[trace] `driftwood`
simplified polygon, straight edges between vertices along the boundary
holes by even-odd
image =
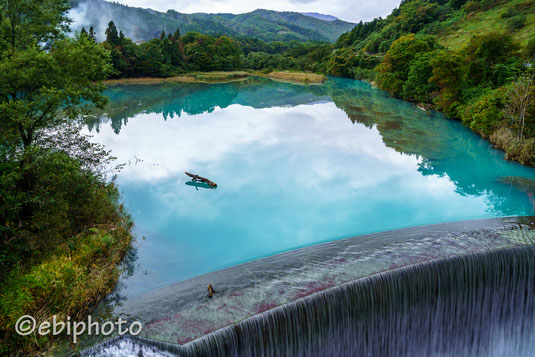
[[[216,188],[217,186],[217,184],[205,178],[198,175],[190,174],[192,173],[185,172],[185,174],[191,177],[192,177],[192,181],[196,181],[203,182],[207,184],[212,188]]]
[[[212,298],[215,292],[211,284],[208,284],[208,297],[211,298]]]

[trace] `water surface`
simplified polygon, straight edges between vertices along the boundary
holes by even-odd
[[[433,223],[513,215],[530,215],[533,211],[532,190],[535,186],[535,170],[504,160],[501,153],[458,123],[433,112],[423,112],[411,104],[397,100],[363,82],[331,78],[322,86],[304,86],[253,78],[246,81],[222,84],[172,84],[114,87],[108,90],[111,101],[105,113],[98,114],[88,125],[96,141],[104,144],[126,166],[117,177],[123,198],[134,219],[138,236],[145,237],[138,250],[140,268],[124,282],[126,295],[132,296],[174,282],[247,261],[300,247],[366,233]],[[189,186],[185,170],[204,176],[219,184],[215,190]]]

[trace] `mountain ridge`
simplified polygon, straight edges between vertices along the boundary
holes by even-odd
[[[301,14],[312,17],[322,20],[327,21],[333,21],[338,20],[340,19],[332,15],[318,13],[316,12],[300,12]]]
[[[114,21],[118,29],[123,31],[126,36],[136,41],[142,40],[146,41],[158,36],[162,30],[168,33],[174,32],[178,27],[182,33],[194,31],[212,35],[228,35],[238,37],[255,37],[265,41],[287,41],[294,40],[302,42],[309,41],[334,43],[340,35],[352,29],[355,24],[337,19],[333,20],[325,20],[295,12],[280,12],[272,10],[258,9],[248,13],[238,14],[222,13],[218,14],[200,13],[186,14],[170,9],[165,12],[113,3],[102,0],[71,0],[72,9],[68,12],[73,21],[72,30],[79,30],[83,27],[93,26],[100,41],[104,38],[104,31],[109,21]]]

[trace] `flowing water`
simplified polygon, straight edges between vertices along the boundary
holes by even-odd
[[[217,314],[218,320],[229,318],[223,313],[231,306],[247,307],[242,296],[247,295],[235,281],[232,287],[224,286],[235,277],[243,278],[237,267],[208,278],[218,282],[217,298],[209,303],[191,293],[187,284],[179,284],[142,297],[138,303],[138,310],[157,315],[163,310],[179,310],[178,314],[165,315],[147,324],[144,337],[115,339],[86,351],[83,356],[131,356],[135,355],[224,356],[531,356],[535,350],[535,252],[533,231],[528,235],[516,229],[507,233],[478,228],[480,234],[466,233],[446,234],[446,230],[455,226],[445,225],[421,230],[401,231],[356,238],[325,247],[306,249],[294,256],[301,260],[306,255],[336,273],[353,273],[363,266],[377,270],[382,254],[385,259],[391,252],[373,254],[358,249],[358,239],[380,239],[379,247],[386,247],[400,236],[415,236],[408,245],[398,242],[392,262],[413,261],[411,264],[369,275],[341,284],[327,287],[278,306],[273,303],[272,296],[262,297],[269,309],[211,332],[207,332],[188,343],[166,339],[165,333],[177,334],[192,327],[203,329],[202,317]],[[282,288],[286,279],[286,290],[304,286],[311,290],[318,285],[303,284],[301,280],[309,273],[292,271],[288,258],[283,256],[257,265],[246,263],[241,269],[265,275],[254,278],[256,286],[245,289],[255,289],[257,295]],[[413,263],[418,255],[442,254],[457,243],[474,252]],[[329,256],[335,252],[335,248],[343,248],[336,253],[349,258],[348,252],[363,252],[361,257],[354,256],[352,260],[358,262],[357,267],[343,261],[338,267]],[[189,302],[177,309],[177,296],[189,294]],[[325,283],[328,279],[313,273],[315,283]],[[529,237],[528,245],[522,246],[520,236]],[[310,268],[317,271],[320,264],[310,264]],[[195,316],[187,316],[187,309],[195,311]],[[497,249],[503,243],[511,247]],[[281,275],[281,271],[288,271],[287,277]],[[405,249],[413,245],[411,254]]]
[[[137,270],[121,279],[121,292],[127,299],[122,311],[145,322],[143,339],[112,340],[103,355],[138,355],[140,342],[146,355],[168,352],[189,355],[396,355],[528,355],[533,349],[533,240],[520,244],[496,227],[496,231],[485,231],[490,221],[467,224],[471,228],[458,231],[451,225],[352,238],[348,243],[340,239],[369,233],[436,223],[497,217],[530,215],[534,212],[535,170],[504,160],[502,154],[460,124],[434,112],[426,112],[359,81],[331,78],[322,86],[305,86],[252,77],[245,81],[220,84],[176,84],[111,87],[106,93],[112,98],[107,110],[89,119],[88,130],[125,165],[117,178],[124,200],[135,221],[137,237],[145,237],[138,248]],[[191,182],[185,171],[205,176],[219,185],[214,190]],[[203,294],[208,282],[216,286],[216,299],[206,299]],[[224,270],[218,270],[283,252],[288,253]],[[325,242],[334,242],[297,252],[288,251]],[[88,353],[103,353],[100,347]]]

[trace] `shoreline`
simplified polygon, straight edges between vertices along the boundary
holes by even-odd
[[[243,80],[247,79],[249,77],[249,73],[244,71],[233,71],[229,72],[200,72],[188,73],[181,75],[169,77],[151,77],[131,78],[109,79],[102,82],[107,86],[124,85],[147,85],[165,83],[224,83]]]
[[[206,83],[211,84],[222,83],[226,83],[245,80],[251,77],[260,77],[269,78],[273,80],[298,84],[305,84],[318,85],[323,83],[327,78],[326,76],[313,73],[281,71],[275,71],[268,73],[262,73],[258,71],[251,72],[241,71],[237,71],[219,72],[198,72],[186,73],[181,75],[169,77],[153,77],[131,78],[109,79],[102,82],[107,86],[126,85],[148,85],[166,83]]]
[[[31,315],[39,324],[52,321],[56,316],[59,321],[76,320],[83,320],[92,313],[97,305],[117,288],[121,273],[130,263],[129,253],[134,247],[135,236],[132,231],[133,221],[116,197],[110,197],[113,211],[107,222],[91,224],[75,236],[65,238],[65,242],[43,258],[25,265],[18,272],[14,270],[4,282],[3,295],[0,305],[3,309],[1,329],[11,332],[4,336],[2,352],[15,354],[54,353],[59,346],[68,346],[68,353],[76,352],[76,345],[70,344],[70,336],[59,334],[33,341],[34,333],[27,336],[18,336],[11,333],[19,316]],[[105,189],[116,190],[115,186],[109,185]],[[22,296],[26,300],[26,304],[22,304]],[[6,304],[7,300],[15,302]]]

